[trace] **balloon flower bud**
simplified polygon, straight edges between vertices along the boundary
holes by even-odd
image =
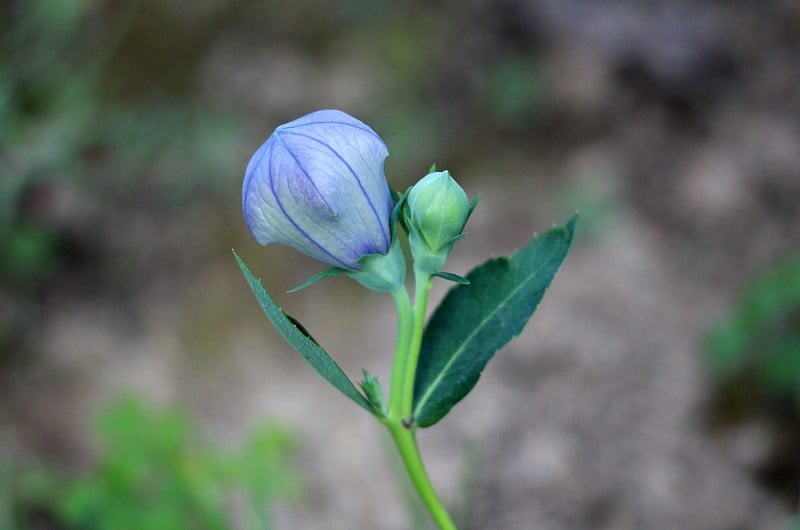
[[[404,214],[405,222],[408,228],[410,245],[415,264],[418,269],[431,273],[440,270],[447,258],[455,241],[461,237],[462,231],[472,209],[466,193],[450,175],[448,171],[430,173],[413,186],[407,196]]]
[[[384,173],[384,162],[389,153],[383,141],[369,126],[341,111],[323,109],[278,127],[250,160],[244,177],[242,202],[245,221],[254,238],[261,244],[279,243],[290,246],[319,261],[347,271],[361,270],[360,258],[373,254],[387,254],[391,245],[390,219],[393,207],[391,195]]]

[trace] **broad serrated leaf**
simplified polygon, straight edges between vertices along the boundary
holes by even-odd
[[[421,427],[427,427],[437,422],[474,387],[487,363],[494,354],[520,333],[537,307],[569,250],[574,232],[576,216],[565,225],[553,228],[543,235],[533,238],[527,245],[510,256],[492,259],[474,269],[466,276],[471,285],[458,285],[450,290],[431,318],[424,332],[415,384],[414,421]]]
[[[248,284],[265,314],[285,340],[324,378],[336,388],[356,403],[374,415],[379,416],[378,412],[358,390],[345,373],[326,351],[319,346],[302,327],[295,324],[289,316],[285,314],[266,290],[258,279],[254,277],[241,258],[234,252],[235,257],[241,269]]]

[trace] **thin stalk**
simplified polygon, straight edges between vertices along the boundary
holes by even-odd
[[[428,299],[433,277],[415,268],[415,294],[413,310],[413,328],[407,360],[403,392],[404,401],[402,410],[403,416],[409,423],[413,423],[413,404],[415,379],[424,327]]]
[[[403,394],[405,386],[407,359],[413,333],[414,323],[413,311],[406,287],[402,286],[392,293],[398,315],[396,347],[390,385],[387,422],[400,422],[403,416],[402,405],[405,400]]]
[[[392,375],[387,417],[385,421],[408,473],[412,484],[440,530],[457,530],[455,525],[438,496],[426,472],[416,440],[413,412],[414,385],[422,338],[427,302],[432,281],[432,277],[415,269],[415,294],[413,308],[407,290],[403,287],[392,293],[397,307],[398,315],[398,331],[395,357]]]
[[[415,437],[415,428],[407,427],[401,423],[389,423],[388,426],[413,485],[437,526],[442,530],[458,530],[438,496],[426,472]]]

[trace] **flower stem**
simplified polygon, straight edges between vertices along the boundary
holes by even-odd
[[[388,407],[388,421],[401,421],[403,417],[402,405],[405,400],[403,393],[406,387],[405,383],[407,366],[407,359],[414,329],[414,318],[410,299],[405,286],[401,286],[392,293],[396,306],[398,315],[397,340],[391,379]]]
[[[458,530],[443,505],[431,483],[423,464],[415,436],[415,427],[406,427],[404,424],[389,423],[388,426],[413,485],[429,512],[432,518],[440,530]]]
[[[429,512],[432,518],[441,530],[456,530],[456,526],[447,512],[433,487],[425,469],[416,440],[413,413],[413,399],[415,377],[421,344],[428,297],[433,277],[426,273],[422,273],[415,268],[415,294],[413,308],[407,291],[403,286],[392,293],[397,307],[398,315],[398,334],[388,407],[388,413],[385,422],[397,447],[412,483]]]
[[[409,423],[413,423],[413,404],[415,379],[425,321],[427,303],[433,277],[426,273],[422,273],[415,266],[415,294],[413,310],[413,328],[408,352],[404,384],[403,393],[404,400],[402,410],[404,418],[408,419]]]

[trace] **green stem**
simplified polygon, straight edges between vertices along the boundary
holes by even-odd
[[[413,310],[413,328],[407,360],[403,392],[404,398],[402,412],[404,417],[413,424],[413,404],[415,379],[425,321],[427,303],[433,277],[426,273],[421,272],[415,268],[415,294]]]
[[[415,429],[402,424],[390,423],[388,426],[413,485],[440,530],[457,530],[455,525],[438,496],[426,472],[415,437]]]
[[[415,377],[421,344],[428,298],[432,280],[431,275],[418,271],[415,267],[415,295],[413,308],[407,291],[403,286],[392,293],[397,307],[398,315],[398,332],[394,364],[392,374],[387,417],[385,422],[394,440],[412,483],[436,524],[442,530],[456,530],[456,527],[434,489],[423,464],[415,436],[415,427],[413,423],[413,399]]]
[[[413,312],[410,299],[405,286],[401,286],[392,293],[396,306],[398,315],[397,338],[395,355],[391,378],[387,422],[400,422],[403,416],[402,405],[404,401],[403,393],[405,388],[404,383],[406,376],[407,359],[413,333],[414,323]]]

